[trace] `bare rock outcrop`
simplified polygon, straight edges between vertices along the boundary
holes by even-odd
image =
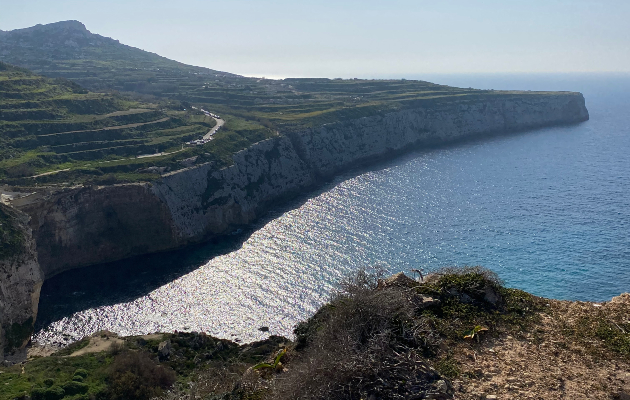
[[[0,203],[0,332],[0,362],[4,359],[6,353],[18,348],[24,347],[29,341],[37,314],[39,295],[43,279],[38,262],[35,243],[31,235],[31,231],[28,225],[28,216]]]

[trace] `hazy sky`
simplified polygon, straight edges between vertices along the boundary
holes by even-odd
[[[106,0],[0,0],[0,29],[7,30],[70,19],[80,20],[91,31],[182,62],[245,75],[273,77],[306,76],[339,77],[401,77],[430,73],[510,72],[572,72],[607,71],[630,72],[630,0],[460,0],[319,1],[189,0]]]

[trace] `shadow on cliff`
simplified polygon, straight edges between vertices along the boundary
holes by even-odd
[[[343,174],[331,181],[321,183],[317,188],[298,196],[267,212],[255,223],[237,230],[231,235],[207,242],[188,246],[182,249],[133,257],[125,260],[73,269],[59,274],[45,281],[41,290],[38,315],[35,326],[35,331],[41,330],[51,323],[85,310],[104,306],[130,302],[147,295],[151,292],[201,267],[214,258],[239,250],[254,232],[284,213],[300,207],[309,200],[329,190],[339,183],[368,171],[386,167],[387,165],[374,165],[369,168],[353,170]]]
[[[147,295],[154,290],[175,280],[199,268],[215,257],[238,250],[255,230],[251,229],[238,235],[226,237],[219,241],[214,241],[190,246],[184,249],[135,257],[124,260],[70,270],[55,276],[45,281],[42,287],[35,330],[41,329],[53,322],[83,310],[109,305],[129,302]]]

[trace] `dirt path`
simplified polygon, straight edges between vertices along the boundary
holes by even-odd
[[[52,171],[35,175],[28,177],[29,178],[35,178],[50,175],[55,174],[61,172],[68,171],[71,169],[69,168],[65,169],[64,169]]]
[[[74,357],[90,353],[96,353],[109,350],[115,345],[122,346],[125,344],[124,340],[119,338],[116,334],[109,332],[102,331],[104,332],[98,332],[90,337],[89,344],[85,347],[80,349],[69,355],[69,357]]]
[[[167,153],[164,152],[152,154],[148,154],[140,155],[136,157],[135,158],[144,158],[153,157],[164,156],[178,153],[184,150],[185,149],[181,149],[179,150]],[[129,160],[134,158],[126,159],[114,160],[111,162],[116,161]]]

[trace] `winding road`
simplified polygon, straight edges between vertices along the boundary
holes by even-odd
[[[203,137],[204,140],[211,140],[213,135],[226,123],[223,119],[212,117],[216,120],[216,125],[206,134]]]

